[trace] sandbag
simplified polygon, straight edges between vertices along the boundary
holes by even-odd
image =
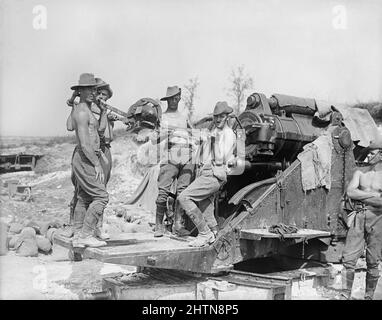
[[[45,238],[44,236],[38,235],[37,237],[36,235],[36,239],[37,245],[39,250],[45,253],[49,253],[51,251],[52,247],[52,245],[49,239]]]
[[[17,244],[20,237],[20,234],[17,234],[13,235],[9,241],[8,245],[8,249],[11,250],[15,249],[16,248],[16,244]]]
[[[37,243],[35,238],[28,238],[24,240],[23,240],[19,247],[17,249],[17,251],[16,251],[19,256],[30,257],[34,257],[38,256],[38,248]]]
[[[9,232],[15,234],[17,234],[21,232],[24,227],[21,223],[11,223],[10,225]]]
[[[30,227],[34,229],[36,233],[37,234],[41,234],[42,223],[37,222],[32,220],[33,221],[28,222],[26,225],[26,227]]]
[[[20,238],[23,239],[32,238],[33,240],[36,236],[36,232],[34,228],[30,227],[26,227],[21,231]]]

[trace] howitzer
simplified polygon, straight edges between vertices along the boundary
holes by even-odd
[[[304,258],[324,263],[340,261],[346,228],[340,219],[342,211],[341,202],[344,192],[357,164],[355,160],[362,161],[366,147],[360,146],[357,141],[352,141],[353,132],[349,130],[341,113],[334,106],[328,119],[315,119],[317,104],[315,100],[274,94],[270,99],[260,93],[254,93],[248,98],[246,109],[238,116],[238,120],[232,125],[234,130],[241,125],[245,132],[245,153],[246,169],[241,175],[229,176],[226,183],[216,196],[215,207],[215,215],[219,224],[219,231],[213,244],[200,248],[190,248],[186,241],[175,240],[169,237],[155,238],[149,232],[147,236],[130,234],[124,245],[122,241],[118,245],[111,242],[105,249],[89,248],[84,251],[85,255],[105,262],[139,266],[139,267],[178,270],[209,274],[230,270],[241,263],[251,259],[275,256],[293,257],[297,263],[305,263]],[[306,192],[303,189],[301,161],[297,158],[307,144],[313,142],[324,134],[331,143],[329,149],[331,187],[318,186]],[[269,231],[270,227],[277,224],[290,225],[298,228],[297,232],[281,236]],[[191,225],[186,227],[191,231],[195,226]],[[375,125],[371,118],[370,126]],[[353,149],[354,143],[359,145]],[[64,243],[62,238],[56,239]]]

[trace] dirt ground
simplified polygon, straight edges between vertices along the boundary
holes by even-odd
[[[44,154],[43,158],[38,162],[35,172],[29,172],[7,173],[0,176],[0,219],[7,223],[15,222],[26,223],[30,221],[44,222],[55,221],[62,223],[67,223],[69,218],[69,210],[68,206],[73,194],[73,188],[70,178],[70,160],[74,147],[72,143],[65,142],[54,144],[34,144],[10,149],[2,146],[1,153],[8,154],[19,151]],[[5,255],[0,257],[0,299],[79,299],[81,292],[92,292],[101,290],[101,281],[103,276],[118,273],[130,273],[135,271],[135,267],[123,266],[103,263],[96,260],[86,260],[79,262],[71,262],[68,257],[68,250],[54,244],[52,253],[47,255],[40,254],[36,257],[20,257],[14,251],[10,251]],[[153,213],[133,205],[126,205],[126,200],[133,193],[140,181],[141,177],[133,163],[133,158],[137,151],[137,147],[128,138],[121,136],[112,143],[113,167],[111,180],[108,185],[108,190],[110,194],[110,201],[105,212],[105,221],[109,228],[109,232],[122,232],[128,230],[135,232],[149,231],[154,220]],[[334,291],[323,288],[313,288],[307,283],[299,283],[295,287],[292,299],[300,300],[311,299],[328,300],[337,298],[338,294]],[[3,187],[3,183],[11,179],[17,179],[23,184],[32,186],[32,200],[27,202],[9,198],[7,189]],[[363,269],[357,274],[353,290],[353,296],[362,300],[364,289],[365,273]],[[380,281],[374,298],[382,300],[382,281]],[[133,217],[132,222],[126,222],[124,217],[116,217],[118,212]],[[334,286],[340,287],[338,278]],[[364,262],[360,261],[361,269]],[[184,297],[190,299],[190,295]]]

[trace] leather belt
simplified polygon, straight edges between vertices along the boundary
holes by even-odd
[[[187,144],[179,144],[173,143],[175,144],[170,143],[169,146],[170,149],[175,147],[180,148],[191,148],[192,146],[193,145]]]

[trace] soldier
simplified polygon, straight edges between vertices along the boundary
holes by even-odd
[[[164,216],[167,212],[167,200],[170,194],[170,189],[173,182],[177,177],[177,194],[179,194],[191,183],[195,169],[195,165],[191,162],[192,154],[196,149],[187,130],[188,122],[188,117],[178,111],[178,106],[181,99],[181,89],[177,86],[167,88],[166,96],[160,99],[162,101],[167,101],[167,110],[162,114],[161,131],[159,135],[154,135],[150,140],[158,143],[164,139],[167,139],[167,144],[168,156],[161,160],[160,169],[158,177],[158,196],[156,202],[156,221],[154,237],[159,237],[163,236],[165,229],[163,224]],[[184,235],[188,234],[182,223],[182,212],[176,209],[174,227],[179,235]]]
[[[233,110],[226,102],[217,102],[213,114],[213,127],[207,140],[201,145],[199,163],[201,167],[200,175],[179,195],[178,200],[181,206],[194,223],[198,230],[198,235],[194,241],[190,242],[189,246],[199,247],[210,244],[215,240],[215,235],[217,231],[217,223],[213,213],[214,201],[214,197],[221,187],[227,180],[227,176],[230,172],[229,167],[235,163],[234,149],[236,142],[236,136],[232,129],[228,126],[227,122],[228,116]],[[206,208],[204,211],[207,216],[204,217],[198,205]]]
[[[91,106],[95,99],[97,84],[93,74],[84,73],[80,75],[79,84],[71,87],[72,90],[78,90],[80,98],[79,103],[73,107],[71,115],[72,123],[76,133],[77,144],[72,159],[72,170],[78,193],[77,192],[78,200],[74,212],[74,230],[73,247],[82,247],[86,246],[95,247],[106,245],[106,242],[98,240],[94,236],[98,221],[102,216],[109,199],[105,184],[105,176],[107,160],[100,148],[99,123],[91,111]]]
[[[96,78],[97,86],[97,94],[96,105],[98,106],[100,115],[99,120],[100,123],[98,132],[100,136],[100,147],[101,151],[105,154],[107,160],[107,164],[105,166],[105,187],[109,181],[111,176],[112,162],[112,157],[110,149],[111,147],[111,143],[113,140],[113,133],[114,123],[118,118],[110,112],[106,114],[103,104],[111,98],[113,94],[113,92],[109,85],[100,78]],[[101,240],[105,240],[109,239],[109,235],[103,232],[102,233],[103,214],[99,220],[97,226],[95,234],[97,238]]]
[[[347,195],[353,202],[356,208],[352,215],[354,215],[347,234],[345,246],[343,252],[342,262],[345,268],[344,273],[344,288],[343,293],[346,298],[350,299],[355,272],[355,268],[358,258],[362,255],[366,241],[366,258],[367,268],[366,279],[365,300],[369,300],[373,299],[374,293],[379,277],[378,263],[381,257],[382,241],[382,160],[380,157],[373,165],[371,171],[364,173],[357,170],[354,174],[347,188]]]
[[[100,78],[95,78],[97,85],[97,97],[92,105],[91,110],[93,113],[99,116],[99,127],[98,132],[100,136],[100,148],[105,155],[108,161],[105,165],[105,184],[106,186],[111,176],[112,158],[110,150],[110,144],[113,139],[113,133],[114,121],[119,118],[110,113],[106,114],[106,110],[102,104],[112,97],[113,93],[109,85]],[[75,188],[73,197],[70,204],[70,210],[71,210],[69,226],[62,234],[68,237],[73,237],[73,228],[72,230],[74,209],[77,203],[77,199],[78,188],[77,188],[74,174],[72,172],[72,182]],[[98,239],[103,240],[109,239],[109,237],[106,233],[102,232],[102,225],[103,219],[101,218],[98,223],[95,234]],[[74,90],[71,98],[67,100],[67,105],[73,108],[76,103],[75,100],[78,95],[78,91]],[[73,109],[67,120],[67,127],[68,131],[73,131],[74,127],[72,117]]]

